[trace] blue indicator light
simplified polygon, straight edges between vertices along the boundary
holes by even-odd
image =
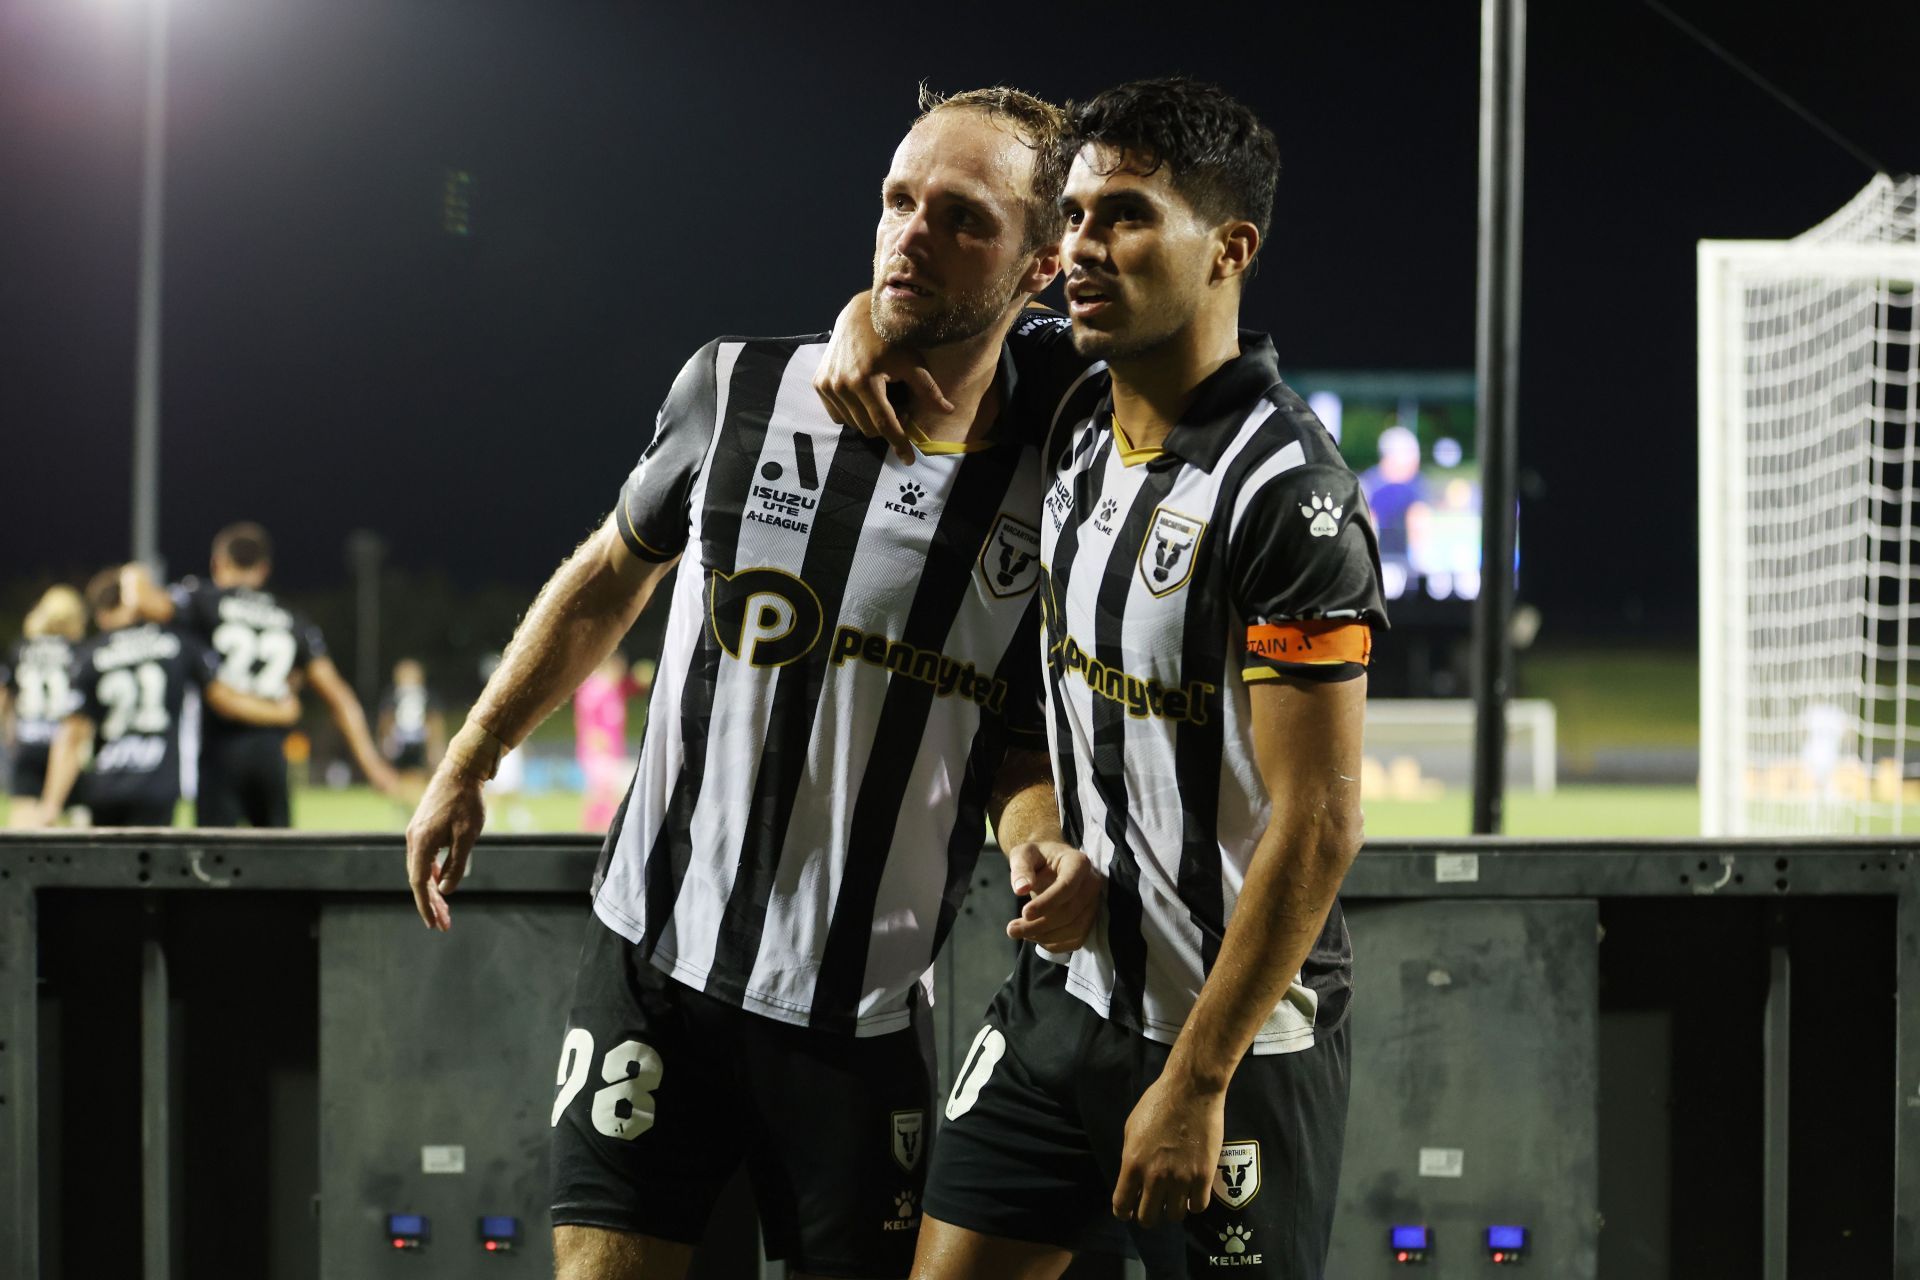
[[[480,1221],[480,1231],[483,1236],[493,1238],[511,1239],[518,1237],[518,1220],[510,1216],[483,1216]]]
[[[1521,1250],[1527,1247],[1527,1232],[1525,1227],[1512,1225],[1496,1225],[1487,1227],[1487,1248],[1494,1250]]]
[[[1430,1232],[1427,1226],[1394,1226],[1391,1230],[1392,1247],[1396,1249],[1423,1250],[1430,1248]]]
[[[424,1215],[414,1214],[391,1214],[388,1218],[388,1234],[398,1236],[423,1236],[427,1234],[427,1220]]]

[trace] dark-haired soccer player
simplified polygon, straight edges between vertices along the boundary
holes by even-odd
[[[723,1185],[744,1160],[753,1179],[770,1253],[807,1276],[900,1277],[909,1270],[932,1122],[923,978],[960,909],[1009,744],[1044,742],[1037,713],[1040,459],[1033,440],[1065,405],[1031,387],[1004,344],[1026,301],[1057,273],[1059,109],[1011,89],[927,101],[885,176],[874,248],[872,322],[918,352],[950,389],[949,407],[918,418],[911,464],[828,418],[809,387],[824,337],[715,340],[681,371],[610,521],[549,581],[449,751],[408,831],[409,874],[423,921],[440,929],[482,819],[481,787],[505,749],[518,742],[609,654],[673,563],[679,565],[638,773],[608,838],[559,1068],[553,1140],[555,1251],[561,1277],[678,1280]],[[1063,949],[1075,946],[1094,916],[1099,884],[1077,852],[1057,843],[1016,848],[1012,878],[1041,908],[1009,929]]]
[[[85,593],[99,634],[77,647],[70,672],[70,712],[53,744],[42,794],[32,825],[48,825],[62,812],[80,773],[83,747],[93,741],[85,798],[94,826],[170,826],[181,791],[180,716],[188,688],[200,688],[208,708],[235,721],[265,726],[289,726],[298,716],[298,702],[289,696],[271,701],[236,690],[217,678],[218,657],[184,628],[144,620],[138,602],[122,593],[122,570],[116,567],[96,574]]]
[[[11,763],[10,795],[17,799],[9,814],[9,825],[24,826],[38,821],[37,803],[43,790],[51,746],[69,706],[69,677],[74,647],[85,637],[86,609],[80,593],[67,585],[49,587],[23,621],[23,637],[15,645],[9,660],[0,663],[0,711],[4,712]]]
[[[1058,803],[1040,787],[1008,805],[1000,840],[1061,840],[1081,848],[1108,874],[1107,909],[1087,945],[1063,960],[1026,947],[960,1069],[935,1155],[915,1275],[935,1280],[1057,1276],[1077,1250],[1135,1245],[1154,1276],[1207,1275],[1238,1264],[1298,1280],[1321,1275],[1334,1210],[1347,1098],[1350,947],[1334,895],[1360,842],[1359,750],[1371,627],[1384,624],[1375,539],[1357,482],[1319,421],[1280,379],[1271,341],[1237,327],[1241,293],[1267,228],[1278,163],[1272,134],[1243,106],[1213,87],[1175,78],[1121,85],[1073,111],[1064,246],[1073,351],[1108,364],[1112,391],[1089,418],[1062,424],[1047,443],[1049,479],[1041,524],[1049,721]]]
[[[272,568],[271,541],[264,527],[244,521],[220,530],[211,546],[211,582],[190,577],[161,592],[134,565],[124,585],[136,594],[145,615],[159,622],[177,621],[219,653],[221,679],[234,688],[274,702],[292,692],[297,674],[320,696],[359,767],[373,786],[390,794],[398,788],[396,775],[377,750],[358,699],[331,660],[318,626],[280,603],[266,587]],[[285,751],[286,729],[235,721],[210,708],[201,728],[196,813],[197,826],[280,828],[291,826],[291,803]]]

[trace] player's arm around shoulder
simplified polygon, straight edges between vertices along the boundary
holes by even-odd
[[[615,647],[679,557],[654,560],[634,553],[620,524],[625,512],[616,512],[559,567],[535,600],[462,728],[452,737],[418,805],[406,833],[408,878],[423,924],[445,932],[452,924],[447,899],[464,877],[474,842],[484,826],[483,785],[496,773],[500,759],[550,714]]]

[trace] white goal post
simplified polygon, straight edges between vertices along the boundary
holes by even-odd
[[[1908,800],[1920,807],[1920,688],[1920,435],[1920,369],[1914,283],[1920,280],[1920,183],[1880,176],[1830,219],[1791,241],[1701,241],[1698,251],[1701,798],[1703,835],[1897,833]]]

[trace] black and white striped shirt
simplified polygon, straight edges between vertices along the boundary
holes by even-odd
[[[999,377],[1002,417],[990,440],[967,449],[929,444],[908,468],[879,443],[829,421],[810,386],[825,337],[715,340],[686,364],[660,414],[654,438],[622,491],[617,526],[633,554],[656,562],[682,554],[636,778],[609,839],[595,898],[599,917],[677,979],[731,1004],[783,1021],[866,1036],[906,1026],[909,995],[951,927],[983,839],[988,787],[1010,741],[1045,744],[1039,712],[1039,445],[1058,407],[1037,383],[1015,398],[1016,362],[1003,348]]]
[[[1069,990],[1110,1020],[1165,1043],[1175,1040],[1215,959],[1271,808],[1252,745],[1248,683],[1286,672],[1321,679],[1358,675],[1369,654],[1371,627],[1385,622],[1374,533],[1357,482],[1324,427],[1279,377],[1273,347],[1263,335],[1242,334],[1242,353],[1201,385],[1193,404],[1159,450],[1134,450],[1116,430],[1109,401],[1053,435],[1042,534],[1050,739],[1066,838],[1084,850],[1109,878],[1104,919],[1087,946],[1069,957]],[[1352,953],[1337,903],[1306,965],[1255,1038],[1255,1054],[1299,1051],[1345,1014]]]

